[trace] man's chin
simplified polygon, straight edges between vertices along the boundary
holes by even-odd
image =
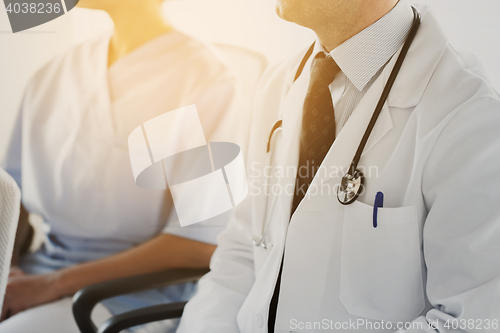
[[[287,13],[286,6],[283,4],[279,2],[278,3],[276,7],[276,13],[281,19],[292,22],[292,21]]]

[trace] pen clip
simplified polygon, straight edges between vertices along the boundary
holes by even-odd
[[[377,193],[375,197],[374,207],[373,214],[373,227],[376,228],[377,228],[378,224],[378,208],[383,208],[383,206],[384,196],[382,192],[377,192]]]

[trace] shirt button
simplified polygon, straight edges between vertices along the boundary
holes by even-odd
[[[257,314],[255,319],[256,321],[256,325],[260,328],[262,328],[264,323],[264,320],[262,315],[261,314]]]

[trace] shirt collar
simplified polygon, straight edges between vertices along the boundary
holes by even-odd
[[[342,71],[358,90],[361,91],[379,71],[392,57],[404,43],[412,25],[414,15],[410,4],[405,0],[400,0],[396,6],[388,13],[380,19],[339,46],[330,52],[330,54]],[[315,46],[314,55],[320,52],[324,52],[324,48],[318,40]]]

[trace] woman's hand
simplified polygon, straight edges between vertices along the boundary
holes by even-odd
[[[58,286],[58,272],[44,275],[28,275],[19,270],[15,270],[10,273],[8,282],[2,311],[0,321],[2,321],[16,314],[32,307],[53,301],[63,296],[60,292]]]
[[[26,275],[26,274],[20,267],[16,266],[11,266],[9,273],[9,278],[16,276]]]

